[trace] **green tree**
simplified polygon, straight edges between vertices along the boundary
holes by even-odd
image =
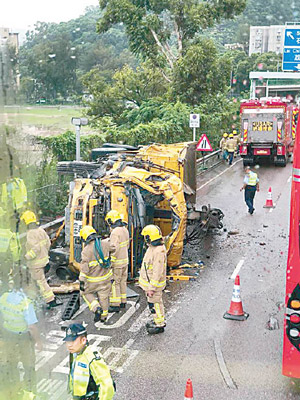
[[[242,12],[246,4],[246,0],[213,0],[209,1],[187,0],[158,0],[151,1],[145,0],[100,0],[100,7],[103,13],[98,23],[98,30],[100,33],[108,31],[111,27],[118,23],[124,24],[130,47],[134,54],[138,54],[144,59],[151,60],[153,64],[159,68],[167,81],[171,82],[171,78],[165,67],[173,70],[175,62],[183,55],[183,51],[189,46],[195,37],[205,29],[212,26],[223,18],[230,19]]]

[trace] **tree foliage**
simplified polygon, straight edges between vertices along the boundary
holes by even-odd
[[[100,35],[96,33],[96,22],[100,16],[99,8],[89,7],[83,16],[60,24],[37,22],[33,31],[27,32],[27,40],[20,49],[20,66],[22,90],[27,100],[35,101],[42,97],[53,100],[59,97],[63,99],[74,98],[82,93],[82,88],[79,77],[93,68],[97,68],[105,80],[109,81],[115,72],[121,68],[124,64],[135,65],[136,61],[128,49],[128,45],[124,30],[121,26],[113,27],[110,31]]]
[[[208,1],[190,0],[164,0],[160,1],[156,0],[152,1],[144,0],[100,0],[100,7],[103,13],[98,23],[98,30],[100,33],[108,31],[114,24],[122,23],[125,27],[125,31],[129,41],[130,48],[134,54],[138,54],[145,60],[149,60],[162,71],[166,80],[172,81],[165,67],[173,70],[175,62],[183,55],[183,53],[195,38],[202,30],[212,26],[223,18],[232,18],[236,15],[242,12],[246,4],[246,0],[212,0]]]

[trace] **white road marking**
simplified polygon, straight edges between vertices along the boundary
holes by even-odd
[[[50,397],[51,395],[51,400],[58,400],[65,399],[67,400],[71,398],[69,394],[67,392],[67,388],[65,380],[63,381],[61,380],[43,379],[37,384],[37,389],[38,393],[46,392]]]
[[[103,355],[104,358],[108,364],[111,370],[112,370],[119,373],[123,373],[124,371],[124,367],[128,367],[135,357],[138,355],[139,351],[137,350],[128,349],[128,348],[124,346],[123,348],[119,348],[111,347],[107,349]],[[122,359],[123,359],[126,358],[126,361],[122,363]]]
[[[216,356],[219,366],[221,373],[228,387],[232,389],[237,389],[237,388],[231,377],[229,372],[226,366],[222,352],[221,347],[220,341],[219,339],[215,339],[214,342],[215,352]]]
[[[231,166],[220,173],[198,188],[197,187],[197,191],[200,190],[207,185],[222,175],[235,165],[239,162],[243,160],[242,159],[238,159],[240,160],[235,161]]]
[[[287,181],[289,184],[291,182],[292,176],[290,176]]]
[[[110,325],[106,325],[100,322],[96,323],[95,326],[96,326],[98,330],[103,329],[112,329],[119,328],[125,324],[133,315],[139,308],[140,306],[139,302],[137,305],[135,302],[131,301],[127,301],[127,304],[131,306],[126,310],[126,311],[114,324]]]
[[[230,278],[231,279],[235,280],[236,276],[238,275],[241,268],[244,263],[245,259],[244,261],[243,259],[239,261],[232,274]]]
[[[145,324],[149,319],[150,315],[150,310],[149,312],[148,306],[140,315],[128,330],[129,332],[133,332],[135,333],[139,331]]]

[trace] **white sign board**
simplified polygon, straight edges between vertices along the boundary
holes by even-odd
[[[189,127],[192,128],[199,128],[200,126],[200,114],[190,114]]]

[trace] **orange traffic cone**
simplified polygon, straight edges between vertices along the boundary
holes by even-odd
[[[267,208],[275,208],[275,205],[273,204],[272,195],[272,190],[270,186],[269,188],[268,194],[266,202],[266,204],[262,207]]]
[[[186,385],[185,395],[184,400],[189,400],[193,399],[193,388],[191,379],[188,379]]]
[[[249,316],[249,314],[243,311],[242,300],[241,302],[240,291],[240,279],[238,274],[235,279],[232,298],[229,311],[224,314],[222,318],[241,321],[246,320]]]

